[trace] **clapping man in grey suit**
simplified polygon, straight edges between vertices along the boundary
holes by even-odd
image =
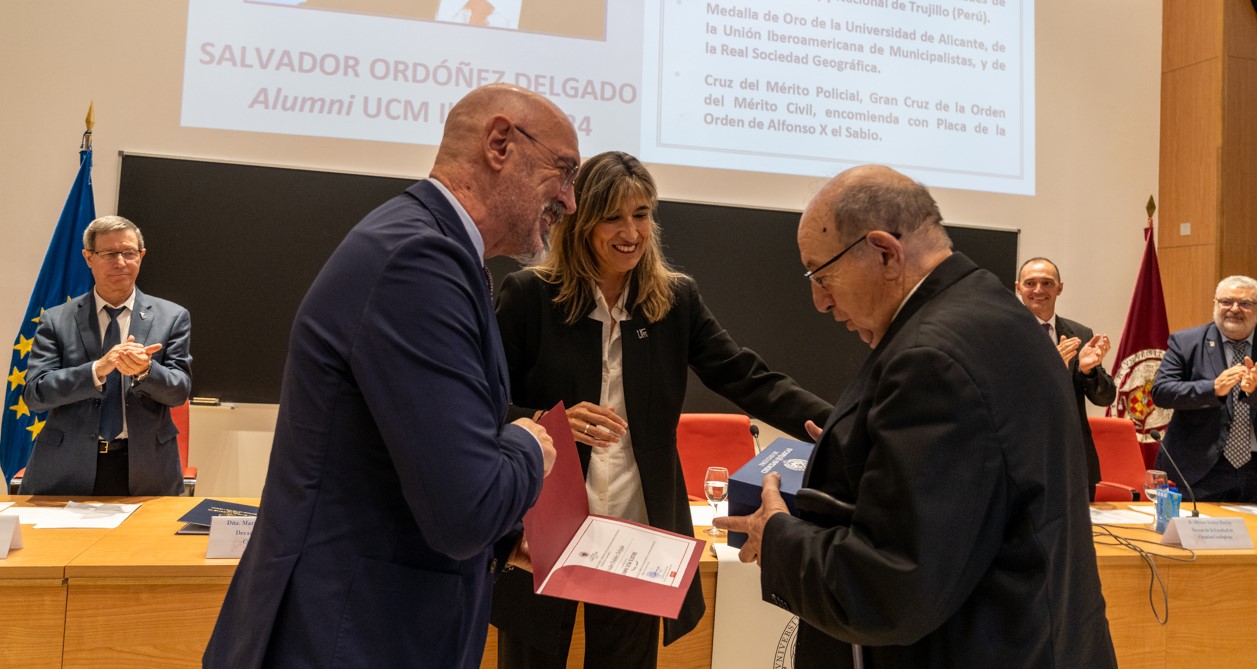
[[[181,491],[182,479],[175,427],[169,409],[185,402],[190,394],[190,317],[187,310],[174,303],[143,294],[135,284],[146,251],[141,231],[133,222],[117,215],[95,219],[85,230],[83,256],[92,272],[94,290],[44,312],[34,341],[24,399],[30,410],[50,412],[39,434],[20,489],[23,494],[124,496],[129,495],[175,495]]]

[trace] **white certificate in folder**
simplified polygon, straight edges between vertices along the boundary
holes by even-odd
[[[533,564],[534,590],[540,594],[672,618],[676,618],[695,574],[705,542],[626,520],[589,514],[587,494],[576,447],[561,403],[539,420],[553,438],[557,458],[537,502],[524,518],[525,532]]]

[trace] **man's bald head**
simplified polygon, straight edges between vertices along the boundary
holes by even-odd
[[[938,206],[924,186],[885,166],[867,165],[845,170],[822,188],[807,206],[800,221],[798,240],[801,260],[811,282],[813,303],[819,311],[831,313],[834,319],[860,335],[869,346],[877,346],[909,291],[951,253],[951,243],[942,225]]]
[[[578,140],[571,122],[554,103],[535,92],[510,85],[494,84],[471,91],[450,110],[431,176],[447,187],[468,213],[484,237],[486,258],[503,254],[519,258],[532,257],[543,249],[549,225],[563,213],[573,211],[575,206],[569,178],[579,164]]]
[[[831,180],[813,199],[807,209],[815,211],[811,221],[826,228],[823,232],[836,233],[838,242],[853,240],[872,230],[885,230],[906,235],[922,227],[941,224],[941,216],[937,204],[926,188],[905,175],[883,165],[862,165],[844,171]]]
[[[460,162],[474,154],[486,128],[495,117],[504,117],[512,123],[527,127],[543,123],[564,123],[566,118],[562,111],[550,100],[532,91],[507,84],[493,84],[473,90],[453,106],[447,117],[444,132],[436,161],[437,166],[453,161]]]

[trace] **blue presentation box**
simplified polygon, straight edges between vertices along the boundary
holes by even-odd
[[[765,475],[776,471],[781,477],[781,495],[793,514],[795,509],[795,495],[802,485],[805,470],[813,450],[814,444],[781,437],[770,444],[730,476],[728,500],[729,516],[751,515],[760,507],[762,482]],[[741,548],[747,537],[746,533],[728,532],[728,545]]]

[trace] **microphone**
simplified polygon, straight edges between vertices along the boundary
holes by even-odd
[[[762,449],[759,442],[759,435],[760,431],[757,425],[752,423],[749,428],[750,433],[753,438],[755,445],[755,450],[758,454]]]
[[[1196,499],[1193,491],[1175,462],[1162,442],[1163,436],[1159,430],[1154,429],[1149,431],[1149,436],[1160,446],[1160,453],[1164,454],[1173,467],[1178,479],[1186,489],[1190,497],[1193,506],[1192,517],[1199,517]]]

